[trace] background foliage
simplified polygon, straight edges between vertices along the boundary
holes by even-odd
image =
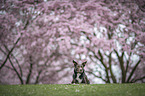
[[[86,71],[89,76],[91,83],[120,83],[141,82],[145,82],[145,77],[144,73],[145,65],[145,23],[145,18],[144,7],[142,6],[143,2],[139,0],[94,0],[37,0],[2,0],[0,4],[0,72],[0,84],[38,84],[45,83],[50,84],[67,83],[71,82],[73,71],[73,66],[72,61],[73,59],[81,63],[87,59],[88,63],[86,67]]]

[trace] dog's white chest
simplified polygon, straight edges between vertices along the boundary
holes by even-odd
[[[78,77],[82,74],[78,73],[76,78],[80,84],[82,81],[83,80]]]

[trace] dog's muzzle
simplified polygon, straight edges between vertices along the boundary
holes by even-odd
[[[79,68],[75,71],[78,73],[83,73],[83,69],[81,68]]]

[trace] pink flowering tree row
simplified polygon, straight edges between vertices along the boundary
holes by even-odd
[[[70,82],[72,77],[73,67],[72,60],[74,59],[79,61],[82,60],[87,60],[88,62],[86,67],[86,71],[90,78],[95,77],[105,83],[119,83],[140,82],[144,82],[144,68],[145,60],[144,62],[145,54],[144,50],[145,40],[144,41],[145,33],[144,35],[145,28],[144,20],[145,12],[134,2],[129,3],[125,2],[121,2],[120,0],[113,1],[103,0],[55,0],[51,1],[35,0],[37,1],[31,0],[27,1],[27,0],[18,1],[7,0],[2,2],[0,21],[1,21],[0,39],[0,45],[1,59],[0,64],[1,78],[0,83],[17,84],[26,84],[49,83],[61,83]],[[92,79],[91,83],[97,83]]]

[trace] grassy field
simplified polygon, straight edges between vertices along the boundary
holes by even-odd
[[[88,85],[82,84],[78,85],[74,85],[68,84],[70,85],[64,84],[51,84],[49,85],[0,85],[0,96],[145,96],[145,84],[92,84]]]

